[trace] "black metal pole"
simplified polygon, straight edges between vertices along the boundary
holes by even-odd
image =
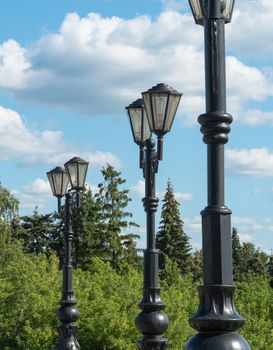
[[[57,314],[59,319],[61,323],[58,327],[59,335],[55,348],[57,350],[80,350],[80,346],[76,338],[76,334],[78,330],[78,325],[75,323],[79,317],[79,312],[76,306],[76,301],[73,295],[73,277],[72,254],[72,242],[73,238],[72,221],[73,214],[72,211],[72,193],[67,193],[65,197],[65,224],[64,235],[65,253],[65,257],[63,269],[63,286],[62,299],[60,303],[61,306]]]
[[[158,163],[158,158],[155,149],[155,142],[150,139],[146,141],[145,168],[145,197],[143,201],[147,217],[147,248],[144,253],[144,279],[143,298],[139,306],[142,310],[136,319],[136,325],[139,331],[143,334],[143,338],[136,343],[139,350],[166,350],[167,340],[161,336],[166,331],[169,322],[167,315],[163,312],[164,306],[160,298],[160,290],[158,287],[158,250],[156,250],[155,239],[155,213],[156,213],[159,200],[155,195],[155,175],[157,171]]]
[[[61,211],[61,197],[57,197],[58,212],[59,214]]]
[[[226,112],[225,50],[225,20],[221,16],[221,0],[207,0],[207,16],[204,20],[205,48],[206,109],[206,113],[200,116],[198,120],[200,124],[204,142],[207,146],[208,168],[208,206],[201,212],[202,218],[203,250],[204,276],[204,285],[198,288],[200,302],[197,314],[189,320],[191,326],[200,333],[190,338],[184,350],[251,350],[245,338],[234,332],[244,324],[244,320],[236,311],[234,303],[234,288],[232,272],[232,248],[230,216],[232,212],[224,205],[224,144],[228,142],[228,137],[232,116]]]

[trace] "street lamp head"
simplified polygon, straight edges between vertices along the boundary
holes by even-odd
[[[132,132],[134,140],[134,142],[140,146],[144,144],[145,141],[151,137],[151,133],[147,117],[146,111],[144,107],[143,99],[138,99],[132,103],[128,106],[126,108],[129,118]]]
[[[225,23],[229,23],[231,21],[235,0],[189,0],[191,8],[196,24],[203,25],[205,18],[225,18]]]
[[[203,20],[205,16],[204,9],[205,11],[204,0],[189,0],[190,6],[195,20],[196,24],[203,25]]]
[[[162,137],[162,136],[170,131],[182,94],[177,91],[171,87],[161,82],[147,91],[142,93],[143,98],[146,111],[151,131],[155,133],[158,137]]]
[[[67,172],[72,189],[76,190],[77,191],[81,190],[85,188],[85,182],[89,163],[86,161],[78,157],[75,157],[65,163],[65,168]]]
[[[67,173],[64,168],[60,167],[57,167],[52,170],[48,172],[47,173],[48,178],[51,188],[54,197],[61,198],[66,194],[69,181],[69,179]]]
[[[223,17],[225,18],[225,22],[227,23],[231,22],[232,15],[234,6],[235,0],[224,0],[222,1],[222,5]]]

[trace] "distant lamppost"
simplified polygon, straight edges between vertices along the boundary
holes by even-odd
[[[189,321],[191,326],[200,332],[191,338],[186,345],[185,350],[250,350],[247,341],[235,331],[243,325],[244,319],[236,312],[233,298],[234,290],[232,271],[232,249],[230,216],[232,212],[224,205],[224,144],[228,142],[228,137],[232,116],[226,112],[225,49],[225,24],[231,21],[234,0],[189,0],[196,23],[204,26],[205,44],[205,71],[206,93],[206,113],[199,116],[198,120],[201,125],[204,143],[207,144],[208,164],[208,205],[202,212],[203,252],[204,274],[204,285],[198,288],[200,303],[197,313]]]
[[[126,108],[129,118],[135,143],[139,144],[140,150],[140,168],[144,170],[145,184],[145,197],[143,201],[147,217],[147,248],[144,253],[144,279],[143,298],[139,305],[142,310],[136,319],[136,325],[139,331],[143,334],[143,338],[136,343],[140,350],[162,350],[166,348],[167,340],[161,336],[166,331],[169,322],[167,315],[163,312],[164,306],[160,298],[160,290],[158,287],[158,253],[155,242],[155,215],[159,200],[155,195],[155,178],[158,168],[158,161],[162,160],[163,142],[163,135],[170,131],[180,100],[182,94],[164,84],[160,84],[147,91],[142,93],[144,99],[138,99]],[[155,143],[151,138],[151,132],[154,132],[158,137],[158,148],[156,152],[155,148]]]
[[[85,181],[88,167],[88,163],[80,158],[76,157],[65,163],[65,169],[58,167],[47,173],[48,178],[50,183],[53,195],[58,198],[58,210],[62,215],[62,219],[64,223],[64,238],[65,252],[63,270],[63,285],[62,298],[59,305],[61,305],[57,314],[61,323],[58,327],[59,336],[55,348],[57,350],[80,350],[80,346],[76,337],[76,334],[78,330],[78,325],[75,323],[79,317],[79,312],[76,306],[76,301],[73,295],[73,275],[72,252],[73,228],[72,229],[73,216],[79,207],[79,192],[84,189]],[[65,195],[65,205],[63,209],[61,206],[61,198]],[[67,191],[69,181],[70,181],[71,189]]]

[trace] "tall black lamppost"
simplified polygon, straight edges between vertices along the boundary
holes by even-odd
[[[250,350],[247,341],[235,331],[243,325],[244,319],[236,312],[233,299],[234,289],[232,270],[232,249],[230,216],[232,212],[224,205],[224,145],[228,140],[232,116],[226,112],[225,50],[225,24],[231,21],[234,0],[189,0],[196,23],[204,26],[205,46],[206,113],[199,116],[198,120],[200,124],[204,142],[207,146],[208,164],[208,205],[202,212],[203,254],[204,272],[204,285],[198,288],[200,303],[197,313],[189,321],[191,326],[200,333],[190,338],[184,350]]]
[[[84,189],[85,181],[88,167],[88,163],[80,158],[76,157],[65,163],[65,169],[58,167],[47,173],[48,178],[50,183],[53,195],[58,198],[58,210],[62,215],[62,219],[64,223],[64,253],[65,251],[63,270],[63,286],[62,297],[57,315],[61,323],[58,327],[59,336],[55,348],[57,350],[80,350],[80,346],[76,336],[78,329],[78,325],[75,323],[79,317],[79,312],[76,306],[76,301],[73,295],[73,275],[72,252],[73,229],[72,226],[74,211],[79,208],[79,194],[80,190]],[[65,205],[63,209],[61,206],[61,198],[65,195]],[[71,189],[67,190],[67,189],[70,180]]]
[[[137,347],[141,350],[162,350],[166,348],[167,344],[167,340],[161,336],[166,331],[169,322],[167,315],[163,312],[164,306],[160,298],[160,291],[158,287],[158,251],[155,244],[155,215],[159,200],[155,195],[155,178],[158,168],[158,161],[162,160],[163,142],[163,135],[170,131],[180,100],[182,94],[170,87],[164,84],[158,84],[158,85],[143,93],[143,99],[138,99],[126,108],[128,113],[134,139],[140,148],[140,168],[143,169],[145,181],[145,197],[143,201],[147,217],[147,248],[144,253],[144,279],[143,298],[139,305],[142,310],[136,319],[136,325],[139,331],[143,334],[143,338],[137,342]],[[151,132],[154,132],[158,137],[158,147],[155,151],[155,143],[151,138]]]

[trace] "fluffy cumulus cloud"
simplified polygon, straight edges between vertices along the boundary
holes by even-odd
[[[259,177],[273,176],[273,152],[264,147],[265,148],[240,149],[226,149],[226,160],[227,165],[226,167],[228,172],[234,175],[245,175]]]
[[[270,0],[240,0],[235,3],[235,9],[232,21],[232,25],[227,26],[227,34],[228,48],[234,51],[242,57],[248,60],[255,58],[261,62],[268,62],[272,63],[273,47],[269,44],[272,39],[271,34],[273,30],[273,2]]]
[[[124,19],[116,17],[106,18],[92,12],[82,19],[76,12],[67,15],[58,32],[45,35],[29,47],[24,47],[12,40],[0,44],[0,88],[11,91],[16,97],[24,100],[61,108],[88,115],[97,115],[101,113],[120,113],[129,102],[139,96],[139,93],[159,81],[168,82],[184,94],[179,112],[186,124],[196,123],[196,115],[204,111],[203,40],[203,29],[195,25],[191,13],[184,10],[189,8],[185,1],[164,0],[165,10],[155,19],[145,16],[138,16],[132,19]],[[248,101],[262,101],[273,95],[273,74],[266,74],[262,68],[255,68],[230,55],[227,60],[228,85],[232,112],[244,111],[244,104]],[[255,9],[255,3],[243,0],[236,10],[234,16],[233,32],[227,34],[236,41],[236,27],[240,22],[240,35],[250,39],[256,35],[257,26],[248,27],[246,16],[253,22],[253,12],[250,17],[241,12],[246,8]],[[270,13],[272,6],[269,1],[258,1]],[[268,36],[256,42],[264,42],[266,47],[272,47],[270,38]],[[233,45],[236,55],[242,51],[241,45]],[[238,113],[239,119],[243,113]],[[244,122],[249,122],[245,117]]]
[[[16,112],[16,111],[0,106],[0,160],[7,160],[13,158],[20,164],[28,165],[40,163],[47,163],[53,165],[60,164],[78,154],[76,147],[64,140],[62,132],[58,131],[44,130],[33,130],[27,126],[27,121]],[[80,153],[81,156],[92,163],[93,166],[101,167],[107,163],[111,164],[118,168],[121,168],[121,163],[117,156],[109,152],[93,151],[91,152]]]
[[[12,191],[17,198],[19,199],[20,203],[20,208],[23,209],[30,208],[34,210],[36,208],[34,207],[42,208],[46,207],[48,204],[52,199],[52,194],[49,183],[48,181],[43,179],[37,178],[32,182],[25,186],[24,187],[21,191],[15,190]]]

